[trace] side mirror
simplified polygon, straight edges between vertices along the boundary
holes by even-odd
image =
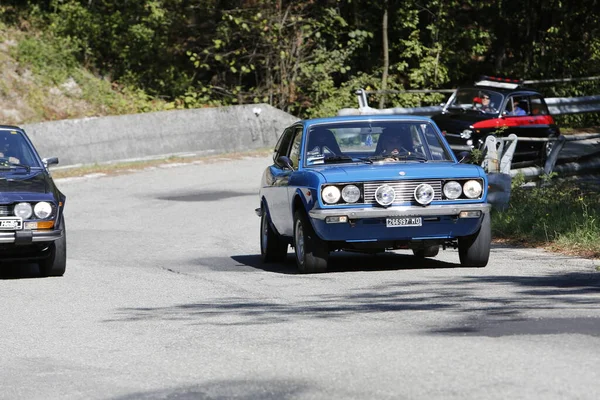
[[[278,162],[279,162],[285,167],[289,169],[293,169],[293,164],[292,160],[288,159],[290,158],[286,156],[281,156],[278,158]]]
[[[458,154],[459,163],[468,163],[471,159],[471,153],[467,151],[463,151]]]
[[[42,161],[45,167],[47,168],[51,165],[56,165],[59,163],[59,159],[56,157],[49,157],[51,158],[46,158],[42,159]]]

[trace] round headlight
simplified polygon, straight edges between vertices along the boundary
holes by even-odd
[[[342,190],[341,195],[343,200],[348,203],[353,203],[357,202],[360,198],[361,193],[359,188],[357,186],[353,185],[346,185]]]
[[[462,187],[458,182],[454,181],[449,181],[444,185],[443,190],[444,195],[449,199],[456,199],[460,197],[462,193]]]
[[[25,202],[17,203],[14,207],[14,213],[17,217],[21,217],[23,219],[28,219],[32,214],[32,208],[30,204]]]
[[[422,205],[426,205],[430,203],[433,199],[435,194],[434,190],[432,186],[428,184],[420,184],[415,188],[414,192],[414,196],[417,202]]]
[[[475,180],[469,180],[464,184],[463,189],[464,192],[467,197],[471,199],[477,198],[481,196],[482,192],[482,186],[480,182]]]
[[[338,202],[341,196],[340,190],[335,186],[325,186],[322,190],[322,197],[324,202],[330,204],[332,204]]]
[[[35,214],[37,218],[42,219],[48,218],[52,213],[52,207],[50,203],[46,202],[38,202],[34,207],[34,214]]]
[[[395,197],[395,193],[394,189],[390,186],[385,184],[376,189],[375,194],[375,198],[378,203],[383,206],[388,206],[393,203]]]

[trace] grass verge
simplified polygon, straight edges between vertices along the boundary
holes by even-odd
[[[556,252],[590,258],[600,258],[600,192],[597,185],[576,185],[572,182],[562,181],[547,181],[542,187],[523,187],[523,177],[516,176],[513,180],[510,203],[508,208],[505,212],[496,211],[492,212],[492,220],[493,238],[515,244],[527,246],[543,247]]]

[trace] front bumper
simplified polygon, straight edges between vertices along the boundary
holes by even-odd
[[[41,230],[37,231],[31,230],[22,230],[18,231],[6,231],[4,232],[0,231],[0,243],[13,243],[16,245],[25,245],[33,243],[51,242],[59,239],[62,235],[62,230]]]
[[[439,239],[452,239],[473,234],[478,230],[485,214],[490,213],[491,205],[486,203],[453,205],[436,205],[424,207],[416,206],[396,206],[385,208],[319,209],[314,209],[308,212],[317,235],[322,239],[329,241],[353,241],[358,242],[387,241],[391,240],[398,241],[428,240]],[[386,227],[386,218],[393,217],[423,217],[422,226],[410,227]],[[344,223],[330,223],[326,222],[327,217],[337,217],[346,215],[348,222]],[[460,212],[480,211],[479,217],[459,218]]]
[[[314,209],[309,212],[310,217],[317,220],[324,220],[329,216],[346,216],[350,219],[383,218],[390,217],[420,216],[424,217],[435,216],[456,216],[463,211],[481,211],[482,214],[490,212],[491,205],[486,203],[480,203],[478,204],[452,205],[436,205],[423,207],[417,206],[394,206],[386,208],[377,208],[373,207],[369,208],[335,209]]]

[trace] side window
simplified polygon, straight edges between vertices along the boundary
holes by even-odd
[[[548,115],[549,113],[548,109],[545,103],[541,97],[532,97],[530,102],[531,106],[531,114],[534,115]]]
[[[514,116],[524,116],[530,114],[530,107],[529,98],[526,96],[512,96],[508,98],[505,111],[505,115]]]
[[[293,132],[293,128],[287,128],[281,136],[278,141],[275,147],[273,157],[273,161],[276,165],[280,166],[282,165],[278,162],[278,158],[283,155],[287,155],[287,153],[292,137]]]
[[[300,160],[300,149],[302,141],[302,127],[296,127],[294,130],[294,135],[290,149],[289,153],[289,157],[293,164],[294,169],[298,169],[299,164]]]

